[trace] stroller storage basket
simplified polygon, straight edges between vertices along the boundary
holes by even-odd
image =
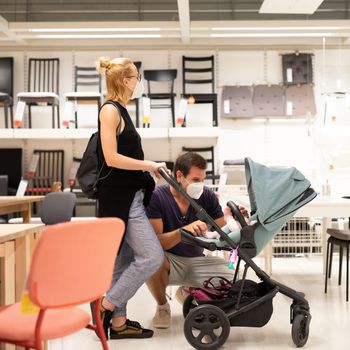
[[[220,300],[207,301],[201,300],[194,300],[199,305],[210,304],[218,307],[224,311],[228,315],[231,326],[262,327],[270,320],[273,310],[272,299],[277,293],[279,289],[277,286],[271,286],[264,282],[258,284],[252,281],[247,280],[244,282],[250,284],[250,291],[248,292],[244,290],[239,304],[237,309],[238,289],[233,291],[231,297]],[[235,284],[240,286],[240,280]],[[254,290],[252,290],[252,286],[254,286]]]

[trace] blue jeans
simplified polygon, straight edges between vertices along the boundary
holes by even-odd
[[[117,306],[113,313],[113,317],[126,316],[126,305],[128,300],[132,298],[137,291],[160,267],[164,260],[164,253],[159,241],[146,215],[143,203],[143,192],[141,190],[136,193],[130,209],[128,223],[123,243],[119,253],[116,258],[111,286],[106,295],[106,299]]]

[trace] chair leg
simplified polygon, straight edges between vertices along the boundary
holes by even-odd
[[[346,277],[346,300],[348,303],[349,297],[349,244],[348,242],[347,249],[347,260]]]
[[[332,265],[333,251],[333,244],[334,243],[330,242],[330,256],[329,269],[328,278],[332,277],[331,276]]]
[[[175,127],[175,106],[174,97],[172,97],[171,100],[171,105],[172,121],[172,126]]]
[[[217,104],[217,98],[214,98],[213,102],[212,106],[213,104],[213,126],[218,126],[218,121]]]
[[[5,102],[4,105],[4,114],[5,124],[5,128],[8,128],[8,106]]]
[[[135,101],[136,117],[136,128],[139,128],[139,99],[136,99]]]
[[[10,118],[11,128],[15,127],[13,125],[13,118],[14,120],[13,115],[13,106],[10,106]]]
[[[78,115],[77,111],[74,112],[75,116],[75,128],[78,128]]]
[[[58,128],[60,128],[60,112],[59,105],[57,105],[57,118]]]
[[[32,124],[31,113],[31,106],[29,103],[28,108],[28,120],[29,128],[32,128]]]
[[[325,280],[325,288],[324,292],[326,295],[327,291],[328,276],[328,272],[329,266],[328,267],[329,261],[329,249],[330,243],[331,242],[327,241],[327,246],[326,259],[326,263]]]
[[[343,248],[341,245],[339,248],[339,272],[338,281],[338,285],[341,285],[342,269],[343,252]]]

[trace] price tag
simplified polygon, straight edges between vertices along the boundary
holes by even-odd
[[[28,178],[32,178],[35,174],[38,164],[40,156],[38,155],[40,154],[33,154],[27,170],[27,172],[26,174]]]
[[[151,120],[151,105],[150,98],[146,97],[144,97],[142,98],[143,106],[143,123],[145,124],[149,124]]]
[[[185,117],[187,109],[188,103],[187,99],[181,97],[179,105],[178,116],[176,122],[179,126],[182,126],[184,122]]]
[[[18,101],[16,108],[15,114],[14,117],[14,127],[18,128],[19,127],[21,126],[23,119],[26,103],[22,101]]]
[[[224,101],[224,114],[229,114],[230,112],[230,101],[231,100],[227,99],[225,100]]]
[[[291,82],[289,83],[293,82],[293,72],[292,68],[287,68],[286,70],[286,74],[287,82]]]
[[[291,101],[287,101],[286,106],[286,114],[290,116],[294,115],[293,114],[293,102]]]
[[[68,182],[70,186],[73,186],[75,184],[76,180],[76,176],[78,168],[79,168],[80,162],[73,161],[72,165],[70,169]]]
[[[71,101],[66,101],[64,106],[64,110],[62,122],[62,126],[66,127],[67,129],[69,126],[69,124],[71,120],[74,120],[74,116],[75,108],[74,103]]]

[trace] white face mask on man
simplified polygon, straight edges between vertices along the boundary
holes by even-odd
[[[202,182],[192,182],[194,183],[189,183],[189,184],[186,189],[187,194],[192,198],[197,200],[198,199],[200,198],[204,190],[204,183]]]
[[[144,90],[144,88],[142,80],[137,80],[136,84],[130,99],[133,100],[142,97]]]

